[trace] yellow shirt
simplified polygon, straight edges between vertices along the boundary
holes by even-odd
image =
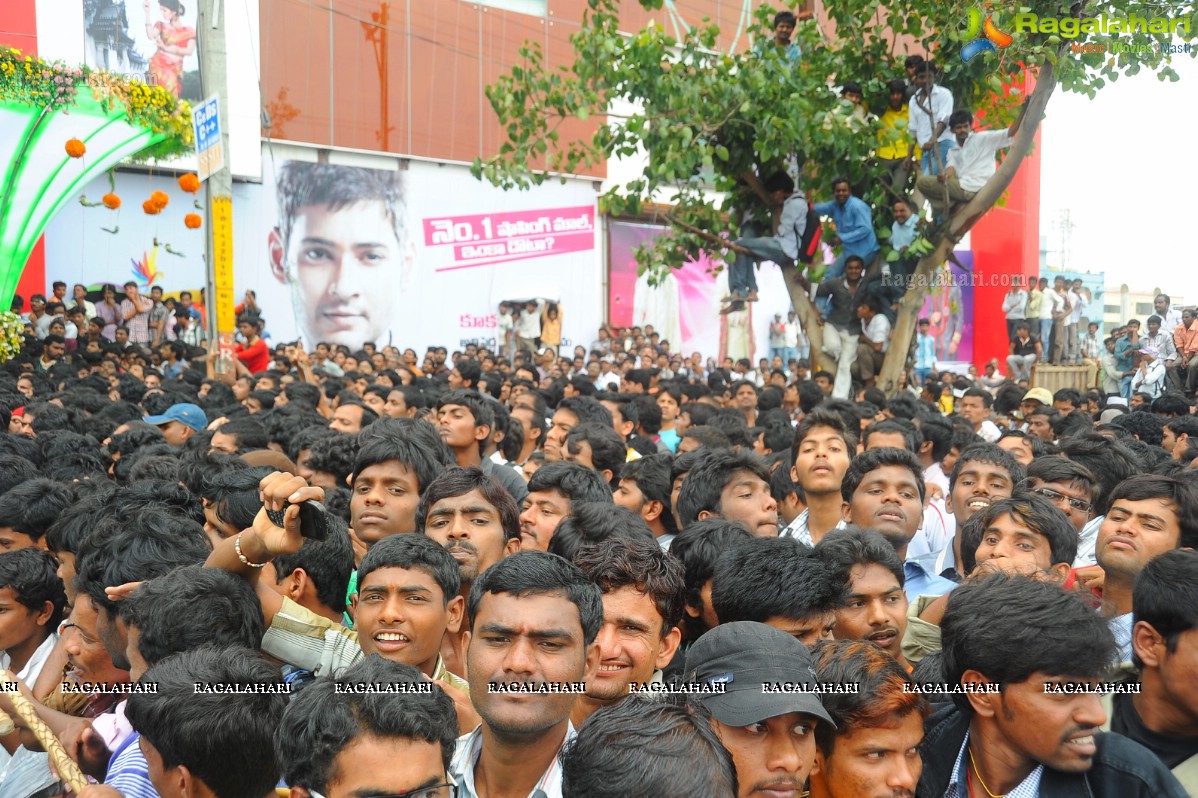
[[[910,134],[906,129],[906,125],[908,118],[908,107],[905,103],[900,110],[896,111],[887,106],[886,111],[882,114],[880,121],[883,128],[879,135],[880,144],[876,152],[878,158],[888,160],[896,160],[906,158],[911,151]],[[889,141],[891,135],[900,135],[901,139],[893,142]],[[900,121],[903,123],[901,129],[896,123]],[[919,158],[918,148],[914,157]]]

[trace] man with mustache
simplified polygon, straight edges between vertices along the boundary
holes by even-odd
[[[451,467],[440,474],[429,485],[416,509],[416,527],[431,539],[443,546],[458,563],[461,576],[460,595],[466,599],[473,584],[484,571],[505,557],[521,550],[518,506],[510,494],[499,482],[476,467],[464,468]],[[442,654],[450,671],[460,676],[465,674],[464,654],[467,641],[465,631],[470,621],[466,618],[459,630],[447,632],[441,647]]]
[[[483,723],[459,740],[450,768],[460,798],[496,798],[513,794],[562,798],[562,775],[558,755],[575,734],[570,718],[577,698],[572,686],[593,680],[600,659],[596,638],[604,621],[601,591],[576,566],[554,555],[538,551],[513,554],[486,571],[475,583],[469,595],[470,638],[467,663],[471,699]],[[512,689],[527,685],[530,689],[555,688],[554,692],[520,693]]]
[[[1062,591],[1058,585],[1026,577],[996,574],[981,581],[961,585],[952,595],[942,623],[944,682],[968,691],[953,695],[953,704],[928,717],[922,749],[923,771],[915,794],[917,798],[963,798],[985,794],[999,796],[1091,796],[1095,798],[1183,798],[1187,793],[1163,764],[1144,748],[1122,736],[1099,731],[1108,718],[1095,689],[1107,674],[1116,644],[1105,622],[1079,594]]]
[[[892,547],[904,564],[906,596],[911,599],[921,595],[940,595],[952,589],[953,582],[928,571],[917,560],[907,558],[908,545],[922,524],[926,494],[922,465],[913,453],[905,449],[883,448],[866,451],[854,458],[849,467],[841,487],[844,504],[844,519],[847,523],[879,532]]]
[[[833,631],[835,640],[864,640],[874,644],[893,657],[907,671],[910,667],[902,653],[901,646],[907,623],[908,600],[903,590],[904,580],[903,565],[892,546],[878,532],[852,527],[829,533],[815,549],[816,556],[828,566],[836,583],[844,589],[844,600],[836,612],[836,624]]]

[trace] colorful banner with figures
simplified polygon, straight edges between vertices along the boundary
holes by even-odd
[[[197,41],[197,0],[117,0],[84,0],[83,6],[86,48],[85,63],[91,67],[134,76],[148,84],[162,86],[175,96],[192,102],[201,98]]]
[[[460,348],[470,341],[494,345],[499,301],[540,299],[560,305],[564,347],[590,342],[603,318],[602,263],[597,243],[595,192],[590,181],[556,183],[525,192],[506,193],[474,180],[465,167],[414,162],[400,172],[397,161],[375,160],[391,170],[316,163],[313,151],[293,150],[295,158],[264,158],[264,183],[235,183],[233,204],[234,292],[238,300],[253,289],[273,342],[301,339],[309,346],[322,341],[358,348],[366,341],[420,350],[433,345]],[[115,192],[124,200],[119,210],[73,204],[52,223],[47,234],[47,279],[93,285],[136,279],[144,290],[160,284],[168,295],[204,286],[204,229],[188,229],[183,220],[196,201],[169,177],[128,172],[116,175]],[[155,191],[165,192],[171,199],[160,215],[143,214],[140,201]],[[91,202],[110,191],[107,178],[89,185],[84,193]]]

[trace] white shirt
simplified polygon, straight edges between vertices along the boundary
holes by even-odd
[[[506,313],[497,315],[497,326],[501,339],[507,331],[513,329],[514,324],[512,316],[510,313]]]
[[[1008,147],[1014,141],[1006,129],[971,132],[966,138],[964,144],[954,144],[947,154],[947,166],[954,169],[961,188],[967,191],[977,191],[995,174],[996,168],[995,154],[998,150]]]
[[[947,497],[950,491],[950,482],[939,462],[934,462],[923,470],[923,476],[926,484],[934,484],[941,487],[943,495]]]
[[[1069,318],[1069,324],[1074,325],[1079,323],[1083,312],[1088,303],[1084,295],[1077,291],[1070,289],[1068,293],[1069,302],[1071,303],[1071,310]]]
[[[81,303],[75,302],[73,299],[67,306],[68,310],[81,305],[84,307],[87,318],[89,320],[96,317],[97,313],[95,304],[91,301],[85,300]],[[1180,321],[1180,314],[1178,314],[1178,318]]]
[[[31,774],[35,773],[49,775],[48,754],[40,752],[33,752],[20,746],[13,756],[0,747],[0,776],[8,772]],[[15,676],[27,685],[33,685],[42,671],[58,640],[58,634],[51,633],[35,650],[23,668]],[[10,657],[6,652],[0,650],[0,668],[9,669]]]
[[[1005,316],[1008,320],[1022,320],[1026,318],[1026,313],[1028,301],[1028,293],[1020,288],[1016,293],[1009,293],[1004,297],[1003,308]]]
[[[1039,320],[1052,320],[1054,313],[1064,310],[1065,301],[1057,292],[1054,287],[1046,287],[1043,292],[1043,296],[1040,308]]]
[[[798,347],[798,341],[800,326],[797,320],[787,320],[784,325],[784,335],[785,347],[794,349]]]
[[[618,389],[621,381],[619,373],[613,371],[606,374],[599,375],[594,381],[597,389],[603,391]]]
[[[979,436],[989,443],[995,443],[1001,436],[1001,432],[995,423],[986,418],[981,424],[977,432]]]
[[[1170,307],[1166,312],[1162,318],[1162,330],[1168,331],[1171,334],[1176,327],[1182,324],[1182,315],[1180,310]]]
[[[545,303],[538,299],[536,311],[531,313],[525,308],[515,322],[516,332],[519,337],[527,339],[534,339],[540,337],[541,331],[541,312],[543,311]]]
[[[936,124],[943,123],[944,128],[937,140],[943,141],[952,137],[948,122],[953,110],[953,94],[945,87],[937,85],[932,87],[930,98],[924,96],[922,92],[917,92],[911,99],[908,106],[909,128],[914,134],[916,143],[921,146],[931,139]],[[933,119],[929,119],[928,110],[930,106]]]
[[[1131,388],[1133,392],[1143,392],[1155,399],[1162,394],[1166,375],[1164,363],[1158,357],[1150,363],[1144,371],[1137,369],[1135,374],[1132,378]]]
[[[1106,516],[1102,515],[1088,521],[1079,534],[1077,553],[1072,565],[1073,568],[1081,568],[1096,565],[1096,541],[1098,530]]]
[[[951,515],[946,514],[942,500],[932,500],[925,508],[921,525],[908,545],[906,557],[910,559],[923,554],[942,551],[945,547],[951,547],[953,530],[946,521]]]
[[[769,344],[771,348],[783,348],[786,346],[785,341],[785,325],[780,319],[771,323],[769,329]]]
[[[884,314],[878,313],[867,324],[863,319],[861,323],[862,329],[866,337],[873,343],[882,343],[882,352],[886,351],[888,347],[889,337],[891,326],[889,320]]]

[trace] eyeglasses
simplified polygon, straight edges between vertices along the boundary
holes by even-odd
[[[369,798],[457,798],[457,785],[451,782],[443,784],[420,788],[402,793],[372,793]],[[310,798],[326,798],[322,794],[309,789]]]
[[[1080,512],[1089,513],[1093,507],[1090,502],[1080,499],[1068,497],[1056,491],[1046,488],[1036,488],[1032,492],[1045,498],[1052,502],[1059,502],[1062,500],[1066,500],[1071,508]]]

